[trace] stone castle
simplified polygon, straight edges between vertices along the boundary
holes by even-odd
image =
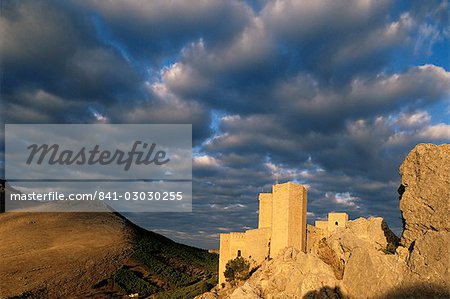
[[[338,227],[346,227],[346,226],[348,222],[348,215],[345,213],[328,213],[328,220],[326,221],[316,220],[315,223],[315,227],[321,229],[327,233],[331,233]]]
[[[237,257],[242,256],[251,262],[252,266],[259,265],[267,258],[274,257],[285,247],[293,247],[299,250],[306,252],[307,248],[307,191],[304,186],[290,182],[287,183],[272,185],[272,193],[259,193],[259,205],[258,228],[245,231],[246,232],[233,232],[220,235],[219,283],[220,284],[225,282],[224,270],[228,261]],[[323,230],[324,234],[331,233],[337,227],[346,227],[348,220],[348,215],[345,213],[328,213],[328,221],[316,221],[316,227]]]

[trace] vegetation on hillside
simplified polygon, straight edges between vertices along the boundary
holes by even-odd
[[[156,299],[177,299],[192,298],[200,294],[210,291],[217,283],[217,279],[214,277],[207,280],[204,280],[194,284],[181,288],[179,288],[157,294]]]
[[[130,294],[131,293],[137,293],[143,296],[148,296],[156,292],[157,288],[145,280],[139,277],[139,275],[127,268],[123,267],[116,271],[110,279],[114,286],[116,286],[126,293]]]
[[[154,294],[158,298],[192,298],[211,289],[217,282],[218,255],[209,253],[208,251],[177,243],[165,237],[155,233],[142,230],[138,230],[134,240],[134,251],[132,258],[134,267],[123,267],[115,272],[109,280],[115,287],[127,294],[133,294],[137,293],[141,296],[148,296]]]

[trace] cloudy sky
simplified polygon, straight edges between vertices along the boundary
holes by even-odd
[[[266,1],[162,0],[82,1],[1,1],[0,35],[2,123],[193,123],[193,213],[127,215],[140,224],[182,242],[202,247],[217,247],[219,232],[238,231],[257,226],[257,192],[268,191],[274,182],[297,181],[309,187],[308,222],[324,217],[328,211],[347,211],[352,219],[362,216],[383,216],[397,233],[401,231],[397,189],[399,183],[398,166],[415,144],[422,142],[442,143],[450,141],[449,1],[332,0],[314,1],[288,0]]]

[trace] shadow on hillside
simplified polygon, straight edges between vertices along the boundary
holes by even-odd
[[[422,284],[418,284],[406,286],[394,289],[380,296],[381,299],[386,299],[395,298],[393,299],[408,298],[450,298],[450,288],[445,288],[442,286],[434,284],[428,284],[424,283]]]
[[[303,296],[303,299],[331,299],[341,299],[346,298],[342,293],[339,287],[334,288],[328,287],[322,287],[321,289],[308,292],[307,294]]]
[[[450,288],[445,288],[441,286],[433,284],[418,284],[397,288],[376,297],[378,299],[403,299],[412,298],[410,299],[423,298],[431,299],[435,298],[438,299],[446,298],[450,298]],[[335,288],[327,287],[322,287],[321,289],[313,291],[308,292],[302,299],[344,299],[349,298],[344,295],[339,287]],[[362,288],[361,292],[363,295],[364,291]]]

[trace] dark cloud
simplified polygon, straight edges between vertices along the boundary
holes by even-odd
[[[217,246],[217,233],[255,227],[257,218],[257,192],[269,192],[273,183],[294,180],[309,187],[309,221],[324,217],[330,211],[347,211],[352,218],[371,215],[381,215],[399,231],[401,226],[396,189],[399,183],[397,172],[399,164],[417,142],[441,143],[450,141],[448,46],[448,1],[330,1],[108,1],[41,1],[2,1],[0,54],[2,67],[2,119],[6,123],[192,123],[194,143],[193,176],[194,205],[192,214],[138,214],[128,215],[140,224],[192,245]]]
[[[13,1],[6,1],[2,6],[2,42],[1,50],[2,66],[5,71],[3,76],[2,93],[6,95],[14,94],[19,90],[25,90],[32,91],[38,89],[72,100],[85,101],[107,101],[116,100],[122,93],[132,93],[139,83],[139,79],[131,67],[110,49],[103,47],[96,39],[84,15],[62,2],[34,1],[17,2]]]
[[[132,64],[118,50],[99,36],[88,12],[70,2],[48,1],[3,1],[2,6],[2,42],[0,49],[3,73],[2,80],[2,97],[3,103],[2,116],[5,122],[14,123],[67,123],[111,122],[145,123],[194,123],[194,140],[205,138],[209,132],[209,114],[200,104],[177,101],[156,93],[148,88],[147,80],[139,68]]]
[[[210,47],[220,47],[228,42],[245,27],[250,18],[252,11],[245,3],[236,1],[184,1],[180,0],[174,1],[166,1],[162,0],[154,1],[97,1],[85,0],[78,3],[100,17],[102,21],[109,30],[111,35],[129,51],[135,56],[150,63],[161,63],[179,54],[179,50],[187,43],[200,39],[204,40]]]
[[[102,46],[96,38],[90,27],[88,20],[83,13],[75,9],[67,2],[35,1],[3,1],[2,6],[2,42],[0,48],[3,73],[2,78],[2,95],[3,103],[2,116],[5,122],[14,123],[90,122],[96,119],[92,116],[92,107],[110,104],[121,99],[125,95],[134,96],[138,93],[140,81],[135,71],[113,50]]]

